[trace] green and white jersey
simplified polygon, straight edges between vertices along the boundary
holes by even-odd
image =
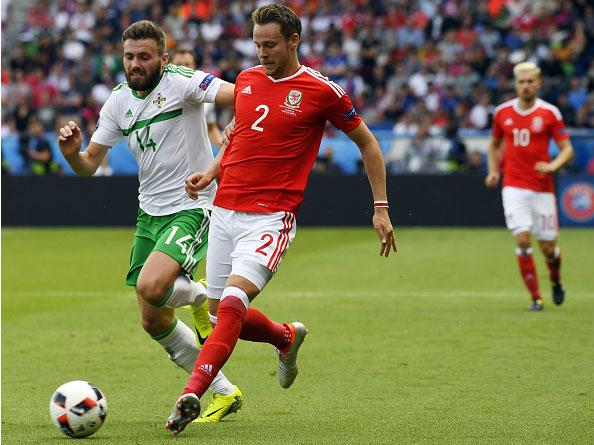
[[[98,126],[91,139],[95,143],[111,147],[124,137],[135,156],[139,167],[139,204],[141,209],[150,215],[157,216],[167,215],[193,208],[211,208],[216,190],[215,182],[201,192],[196,202],[189,198],[185,191],[185,179],[192,173],[197,171],[204,172],[209,168],[213,160],[212,148],[208,138],[203,102],[213,103],[222,81],[209,73],[170,64],[165,67],[163,75],[156,87],[146,97],[140,98],[125,82],[115,87],[101,110]]]

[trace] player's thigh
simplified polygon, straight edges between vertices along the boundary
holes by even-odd
[[[153,250],[146,260],[139,274],[137,282],[137,290],[153,304],[159,303],[172,285],[177,277],[183,272],[178,262],[167,254],[160,251]],[[152,301],[155,299],[159,301]]]
[[[556,200],[553,193],[535,193],[532,199],[532,207],[534,222],[533,227],[533,231],[538,239],[544,241],[551,241],[556,240],[558,233],[558,221],[556,204]]]
[[[155,240],[142,236],[135,236],[131,250],[130,257],[130,266],[126,278],[126,284],[130,286],[136,286],[137,284],[140,273],[147,259],[153,250],[155,244]]]
[[[158,226],[158,218],[146,214],[142,209],[138,209],[138,213],[136,223],[136,229],[130,255],[130,263],[129,270],[126,277],[126,284],[130,286],[136,286],[140,272],[145,262],[153,250],[157,239]]]
[[[206,265],[207,293],[209,297],[209,309],[212,314],[216,314],[216,310],[214,310],[215,301],[210,301],[220,299],[228,278],[231,272],[231,255],[234,249],[235,245],[232,233],[232,228],[235,212],[215,206],[212,213],[208,237],[208,247]]]
[[[182,272],[192,277],[196,269],[199,262],[205,257],[208,243],[208,230],[210,222],[210,211],[203,209],[192,209],[179,212],[169,218],[166,223],[161,229],[154,248],[154,252],[160,252],[168,256],[178,264]]]
[[[506,224],[507,228],[511,231],[513,235],[517,235],[523,232],[531,232],[533,225],[533,215],[530,196],[535,193],[529,190],[512,187],[504,187],[502,191],[502,200]]]
[[[237,226],[239,235],[231,258],[232,262],[232,269],[231,274],[247,279],[261,291],[266,285],[275,273],[295,236],[296,232],[296,224],[295,215],[289,212],[278,212],[269,214],[243,213],[238,214]]]

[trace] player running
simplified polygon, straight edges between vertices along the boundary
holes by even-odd
[[[85,150],[81,152],[82,138],[78,125],[71,121],[59,130],[58,144],[65,158],[79,176],[89,176],[94,173],[110,148],[124,136],[139,164],[139,206],[135,235],[130,258],[130,268],[126,278],[126,285],[135,286],[144,330],[167,351],[171,360],[187,372],[191,373],[199,351],[193,331],[175,316],[174,308],[190,304],[198,309],[206,300],[206,286],[192,280],[197,264],[205,255],[212,202],[217,187],[214,183],[205,188],[197,200],[190,200],[185,192],[184,179],[194,170],[208,168],[213,160],[203,109],[203,102],[215,102],[221,105],[232,105],[234,86],[206,73],[168,64],[168,55],[165,51],[165,33],[152,22],[144,20],[133,24],[123,32],[124,66],[127,82],[117,85],[101,110],[97,128]],[[244,401],[240,390],[229,382],[222,373],[216,373],[212,381],[213,398],[203,417],[214,422],[239,409]]]
[[[518,97],[502,104],[495,109],[491,143],[488,158],[488,173],[485,182],[488,187],[496,187],[500,178],[500,164],[504,173],[502,199],[507,227],[516,238],[516,252],[521,276],[531,295],[532,303],[527,309],[531,311],[539,311],[545,308],[540,294],[537,275],[532,255],[531,232],[536,236],[548,267],[552,288],[553,301],[557,306],[563,303],[565,294],[560,277],[561,255],[556,242],[558,234],[558,223],[554,187],[553,174],[573,158],[573,149],[565,129],[562,117],[557,107],[536,97],[541,85],[540,69],[534,63],[524,62],[514,66],[515,87]],[[559,147],[559,155],[551,161],[549,154],[549,144],[552,137]],[[505,148],[502,153],[503,140]]]
[[[394,232],[388,213],[384,162],[378,142],[356,112],[347,94],[338,86],[316,71],[298,63],[297,50],[301,37],[301,21],[290,8],[280,5],[269,5],[257,9],[252,15],[254,23],[253,39],[262,65],[246,70],[238,76],[235,88],[235,126],[229,145],[218,154],[214,164],[206,173],[195,173],[187,179],[187,193],[197,200],[216,177],[220,180],[212,216],[207,257],[207,271],[209,307],[215,327],[202,349],[187,385],[177,402],[165,426],[176,436],[200,413],[200,400],[213,378],[230,356],[238,339],[270,343],[279,350],[279,382],[283,388],[291,387],[297,375],[297,353],[306,335],[305,326],[299,322],[281,324],[274,322],[249,305],[272,278],[296,233],[295,218],[303,198],[304,189],[318,152],[325,124],[328,120],[347,134],[359,147],[369,178],[375,202],[373,225],[381,240],[380,255],[388,256],[392,249],[396,251]]]

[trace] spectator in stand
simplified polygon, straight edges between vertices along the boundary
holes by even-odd
[[[422,100],[436,122],[445,120],[453,113],[460,122],[467,123],[474,108],[481,100],[477,87],[488,91],[492,104],[513,96],[512,68],[515,63],[529,57],[541,66],[543,74],[542,96],[553,102],[562,94],[567,95],[576,115],[576,126],[592,126],[591,103],[586,103],[588,92],[594,91],[594,7],[586,0],[478,2],[410,0],[405,2],[290,2],[302,11],[304,25],[310,28],[300,47],[301,61],[335,80],[349,92],[359,114],[376,120],[378,126],[393,126],[398,117]],[[12,114],[22,98],[34,96],[33,112],[38,105],[44,109],[39,117],[54,115],[48,107],[57,107],[56,114],[77,114],[100,76],[117,83],[124,80],[118,35],[134,21],[151,17],[170,30],[167,47],[171,49],[188,46],[197,51],[197,63],[205,70],[232,82],[239,70],[257,64],[248,17],[251,2],[223,2],[215,8],[214,3],[191,0],[154,2],[124,1],[91,2],[67,0],[32,0],[16,42],[3,40],[5,51],[2,60],[2,109],[4,114]],[[2,21],[13,24],[20,2],[13,2]],[[413,93],[402,86],[412,79]],[[25,80],[25,76],[33,80],[33,88]],[[572,116],[564,113],[569,125]]]
[[[479,99],[478,103],[474,105],[470,111],[469,118],[469,123],[471,127],[477,129],[482,130],[488,128],[490,123],[489,119],[492,112],[494,108],[490,101],[489,94],[482,94]]]
[[[21,146],[21,152],[25,161],[25,165],[29,173],[35,175],[44,175],[61,174],[60,166],[54,160],[49,142],[45,135],[45,130],[42,122],[34,116],[29,123],[29,137],[25,146]]]
[[[431,75],[429,71],[428,67],[424,65],[420,67],[420,70],[411,75],[408,82],[409,86],[416,97],[421,98],[425,97],[429,91],[429,83],[431,79]]]
[[[478,150],[473,150],[468,153],[467,160],[463,173],[485,176],[487,172],[487,167],[486,163],[485,158]]]
[[[449,114],[453,113],[456,109],[456,107],[460,104],[461,100],[457,93],[454,84],[447,84],[445,92],[441,100],[441,105],[446,111]]]
[[[340,174],[344,173],[342,168],[336,161],[334,153],[334,149],[330,146],[326,146],[321,154],[319,154],[315,162],[313,170],[315,173],[330,174]]]
[[[450,121],[446,130],[446,136],[448,144],[447,161],[449,171],[453,172],[458,171],[462,171],[466,168],[467,160],[467,151],[466,146],[459,136],[458,131],[458,124],[454,121]]]
[[[588,93],[583,82],[581,78],[577,77],[572,77],[570,83],[570,89],[567,95],[567,101],[572,108],[573,108],[574,112],[578,112],[585,104],[587,100]]]
[[[594,129],[594,92],[590,93],[586,102],[582,108],[578,112],[576,118],[576,122],[578,126]]]
[[[438,172],[438,154],[435,146],[430,134],[427,126],[421,126],[416,134],[410,142],[407,148],[404,159],[404,171],[411,173],[433,173]]]
[[[577,113],[571,105],[569,104],[567,94],[561,92],[557,99],[557,106],[561,113],[564,118],[565,124],[569,127],[574,127],[576,124],[576,117]]]
[[[342,51],[341,47],[338,42],[335,42],[330,45],[324,66],[323,67],[324,74],[329,77],[333,81],[339,83],[344,79],[347,72],[348,64],[347,57]]]
[[[29,133],[28,135],[29,125],[34,115],[34,111],[31,104],[31,99],[28,97],[22,97],[17,104],[14,110],[13,115],[14,126],[19,138],[19,144],[21,152],[25,151],[28,145]]]
[[[404,113],[396,124],[393,128],[392,133],[397,137],[408,137],[416,135],[418,130],[418,126],[413,117],[411,113]]]

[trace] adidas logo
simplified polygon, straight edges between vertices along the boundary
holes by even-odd
[[[252,94],[251,87],[249,84],[248,86],[244,88],[241,92],[243,94]]]
[[[510,118],[509,118],[505,120],[504,123],[505,126],[509,126],[513,125],[513,120]]]
[[[210,364],[204,364],[199,366],[199,370],[200,370],[206,373],[210,376],[212,376],[212,365]]]
[[[131,110],[129,108],[128,111],[125,113],[124,118],[129,119],[133,117],[133,114]]]

